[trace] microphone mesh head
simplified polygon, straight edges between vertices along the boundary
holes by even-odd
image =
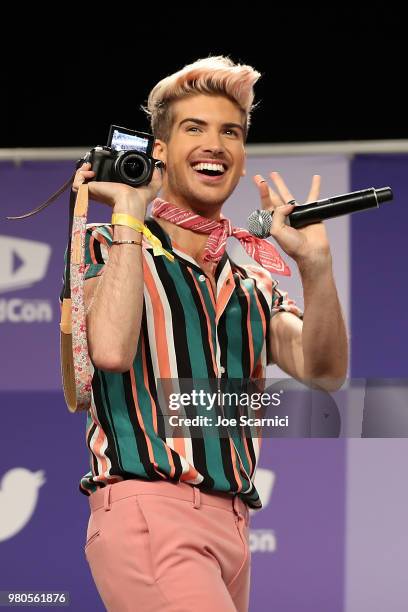
[[[270,236],[270,232],[272,223],[272,216],[270,212],[266,210],[256,210],[249,215],[248,220],[248,229],[250,233],[257,237],[262,238],[266,238]]]

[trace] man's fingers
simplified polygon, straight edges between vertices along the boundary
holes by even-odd
[[[261,199],[262,209],[268,209],[273,208],[273,209],[282,204],[282,203],[279,197],[268,184],[264,178],[260,175],[254,176],[254,181],[258,188],[260,195]]]
[[[275,171],[270,174],[271,177],[275,184],[279,194],[281,197],[284,203],[295,199],[294,197],[287,187],[284,181],[279,173]]]
[[[292,211],[296,205],[289,205],[281,205],[275,208],[274,211],[272,221],[272,230],[271,232],[273,236],[273,230],[277,230],[286,224],[285,219]]]
[[[282,205],[275,208],[273,212],[271,229],[270,230],[270,235],[276,239],[278,239],[282,234],[282,230],[287,227],[286,218],[294,209],[294,205]]]
[[[319,199],[321,183],[321,176],[319,175],[314,175],[312,179],[312,182],[310,191],[306,202],[311,202],[315,201]]]
[[[77,191],[80,185],[85,182],[85,180],[93,178],[95,175],[94,171],[90,170],[92,164],[88,163],[83,163],[76,173],[74,179],[72,187],[73,191]]]

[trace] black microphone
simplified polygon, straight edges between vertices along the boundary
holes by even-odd
[[[291,226],[297,229],[313,223],[317,223],[324,220],[376,207],[377,209],[381,203],[389,201],[393,199],[393,193],[390,187],[386,187],[377,189],[372,188],[327,198],[303,205],[297,205],[293,210],[286,218],[286,223]],[[266,238],[270,236],[273,212],[265,210],[256,210],[249,215],[248,220],[248,228],[250,232],[257,237],[262,238]]]

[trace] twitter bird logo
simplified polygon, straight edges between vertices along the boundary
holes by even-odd
[[[5,473],[0,483],[0,542],[4,541],[12,537],[22,530],[32,517],[37,504],[39,488],[46,482],[43,470],[32,472],[24,468],[14,468]]]

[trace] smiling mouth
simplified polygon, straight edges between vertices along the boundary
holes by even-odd
[[[191,165],[192,170],[199,176],[204,180],[212,182],[221,180],[225,175],[227,170],[224,164],[219,163],[211,164],[204,163],[200,163],[195,165]]]

